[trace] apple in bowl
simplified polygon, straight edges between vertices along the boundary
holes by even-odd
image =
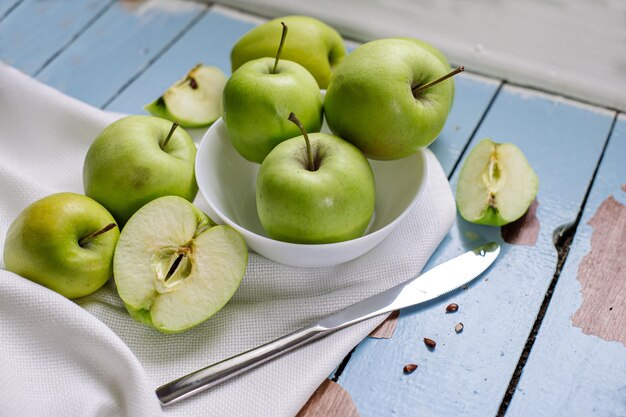
[[[304,66],[314,77],[320,89],[324,89],[328,86],[333,70],[343,59],[346,54],[346,47],[340,34],[334,29],[318,19],[306,16],[284,16],[269,21],[252,29],[238,40],[231,52],[231,60],[233,73],[246,62],[259,58],[275,56],[276,48],[274,41],[280,34],[280,23],[282,22],[291,28],[291,33],[289,38],[285,43],[283,58],[297,63]]]
[[[451,72],[447,62],[427,48],[407,39],[381,39],[364,44],[351,52],[333,74],[325,96],[324,109],[326,120],[332,132],[357,146],[369,159],[390,160],[406,157],[426,147],[435,140],[443,128],[451,106],[454,92],[452,76],[464,70],[462,66]]]
[[[249,161],[242,157],[231,144],[227,131],[222,120],[218,120],[207,131],[200,144],[196,161],[196,176],[200,192],[208,203],[207,214],[217,222],[228,225],[241,233],[250,249],[273,261],[296,267],[321,267],[338,265],[355,259],[371,250],[384,240],[407,215],[419,200],[426,181],[427,161],[424,152],[419,151],[405,158],[392,161],[368,160],[374,176],[375,197],[373,214],[363,236],[340,242],[309,244],[286,242],[271,238],[264,229],[259,218],[256,200],[256,186],[260,165]],[[330,133],[327,127],[323,127],[321,132]]]
[[[302,135],[282,142],[272,150],[262,163],[256,180],[256,203],[260,221],[265,231],[271,238],[287,242],[317,244],[340,242],[361,237],[369,224],[373,213],[375,198],[374,176],[367,160],[355,146],[335,136],[324,133],[308,134],[295,115],[291,112],[289,119],[302,130]]]

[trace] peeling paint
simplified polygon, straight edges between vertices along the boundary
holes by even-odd
[[[501,227],[501,236],[504,241],[510,244],[534,246],[536,243],[540,229],[540,222],[536,215],[536,213],[539,202],[535,200],[524,215],[516,221]]]
[[[296,417],[324,417],[331,416],[354,417],[361,417],[350,395],[345,389],[335,382],[327,378],[317,389],[308,401],[299,412]]]
[[[582,329],[585,334],[597,336],[607,341],[617,341],[626,346],[626,207],[610,195],[600,206],[588,224],[594,229],[591,238],[591,250],[584,257],[578,266],[578,281],[580,282],[583,300],[582,304],[572,317],[573,325]]]
[[[375,329],[371,332],[369,336],[373,338],[384,339],[390,339],[393,335],[397,326],[397,322],[399,317],[399,311],[397,310],[389,314],[389,316]]]

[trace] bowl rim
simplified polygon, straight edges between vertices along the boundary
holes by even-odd
[[[359,241],[363,241],[367,239],[374,239],[380,235],[384,236],[392,230],[415,206],[423,194],[428,177],[428,159],[423,149],[419,150],[415,153],[405,158],[418,157],[421,163],[421,181],[415,194],[410,202],[404,210],[393,220],[376,231],[345,241],[329,243],[311,243],[313,244],[286,242],[274,239],[254,232],[238,224],[216,207],[210,199],[206,196],[202,185],[198,175],[201,150],[208,142],[208,136],[214,134],[212,130],[217,130],[220,125],[225,123],[221,116],[209,127],[203,135],[197,150],[194,166],[196,180],[200,192],[212,211],[218,216],[221,221],[243,234],[251,236],[260,243],[265,243],[273,245],[283,245],[290,248],[311,247],[322,249],[339,248],[352,245]],[[388,161],[372,160],[368,158],[368,162],[384,163]],[[253,165],[254,162],[247,161]]]

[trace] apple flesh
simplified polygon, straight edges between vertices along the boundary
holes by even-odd
[[[275,57],[277,46],[274,39],[280,39],[281,27],[280,23],[284,22],[290,28],[289,36],[285,43],[281,58],[296,62],[303,66],[313,75],[321,89],[327,88],[333,70],[342,60],[346,54],[346,48],[342,38],[336,30],[317,19],[305,16],[285,16],[270,21],[258,26],[247,33],[235,44],[231,52],[232,71],[234,72],[246,62],[263,57]]]
[[[49,288],[68,298],[75,298],[91,294],[104,285],[112,275],[112,263],[114,250],[119,236],[119,231],[111,214],[103,207],[89,197],[72,193],[58,193],[46,197],[33,203],[23,210],[9,227],[4,246],[3,258],[6,269]]]
[[[135,213],[122,231],[115,253],[113,265],[115,281],[118,292],[131,316],[138,321],[151,326],[164,333],[178,333],[189,329],[203,322],[220,310],[231,298],[239,286],[246,271],[248,255],[246,244],[240,234],[228,226],[217,225],[206,215],[185,199],[174,196],[165,196],[150,202]]]
[[[178,122],[180,126],[189,128],[204,127],[211,124],[221,116],[221,96],[228,77],[218,68],[199,64],[192,69],[186,76],[167,89],[163,95],[153,102],[145,106],[145,109],[155,116]]]
[[[301,136],[290,139],[276,146],[263,162],[257,176],[256,199],[258,213],[261,224],[269,237],[286,242],[315,244],[338,242],[357,238],[363,235],[373,214],[375,201],[374,177],[368,161],[356,147],[338,137],[323,133],[308,134],[314,169],[310,170],[305,139]]]
[[[497,226],[501,226],[517,220],[526,212],[536,196],[538,188],[538,178],[522,151],[516,145],[509,143],[495,143],[488,139],[484,139],[472,149],[461,169],[457,186],[456,199],[459,212],[464,219],[473,223]]]
[[[83,182],[86,195],[97,201],[109,210],[120,226],[123,226],[133,213],[148,202],[165,195],[177,195],[192,202],[198,192],[194,168],[196,148],[190,136],[181,128],[175,128],[170,121],[152,116],[129,116],[116,121],[105,128],[93,142],[86,155],[83,170]]]
[[[415,93],[419,88],[446,76],[450,68],[431,52],[411,41],[400,39],[383,39],[364,44],[349,54],[333,75],[325,97],[324,109],[328,126],[334,134],[354,144],[369,158],[383,160],[399,159],[412,154],[432,143],[443,129],[452,101],[451,78]]]
[[[276,73],[272,73],[275,62],[273,58],[261,58],[246,63],[233,73],[225,87],[223,97],[223,118],[230,140],[237,151],[249,161],[261,163],[274,147],[279,143],[300,134],[299,129],[286,119],[291,111],[298,114],[305,128],[312,133],[321,130],[323,115],[321,93],[315,80],[307,70],[297,63],[281,59],[278,64]]]

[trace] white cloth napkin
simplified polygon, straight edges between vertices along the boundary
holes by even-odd
[[[434,155],[427,150],[429,168],[427,186],[416,208],[384,242],[368,254],[352,262],[332,268],[298,269],[276,264],[255,254],[250,255],[248,269],[242,285],[230,303],[209,321],[183,334],[165,335],[135,322],[127,314],[112,285],[108,284],[93,295],[75,302],[0,268],[0,390],[2,397],[0,416],[133,416],[294,416],[316,388],[353,347],[384,319],[376,318],[344,330],[288,354],[190,399],[162,410],[154,393],[156,387],[180,376],[283,335],[350,304],[406,280],[419,272],[452,225],[455,215],[455,205],[447,179]],[[28,204],[49,194],[64,191],[82,192],[82,164],[91,140],[109,123],[119,117],[84,104],[38,82],[0,62],[0,250],[10,223]],[[199,196],[195,203],[202,209],[207,205]]]

